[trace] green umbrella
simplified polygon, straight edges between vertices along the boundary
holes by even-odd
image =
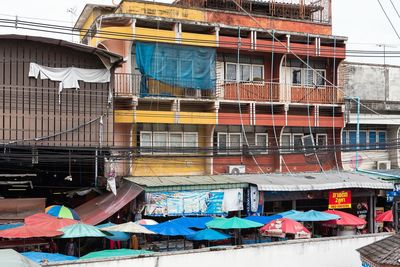
[[[123,249],[116,249],[114,250],[105,250],[94,252],[89,253],[81,257],[80,259],[87,259],[102,258],[106,258],[122,256],[130,256],[145,255],[152,254],[155,252],[145,250],[141,250]]]
[[[94,226],[82,223],[79,223],[71,225],[64,227],[59,230],[65,233],[60,237],[62,238],[70,238],[91,237],[104,237],[108,236]]]
[[[228,219],[226,218],[216,218],[206,224],[206,226],[210,228],[221,229],[239,229],[254,228],[261,227],[264,225],[263,224],[251,221],[246,219],[242,219],[237,217],[233,217]]]

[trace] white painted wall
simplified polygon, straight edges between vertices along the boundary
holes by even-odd
[[[377,165],[376,161],[386,161],[390,160],[389,151],[387,150],[367,150],[365,151],[359,151],[358,155],[359,161],[359,169],[368,170],[376,170]],[[342,152],[342,162],[343,170],[348,171],[354,171],[356,166],[356,154],[355,150],[350,152]]]
[[[229,248],[213,251],[206,249],[172,253],[163,253],[156,256],[150,256],[139,258],[132,258],[100,260],[94,260],[82,262],[77,261],[66,264],[50,264],[47,266],[84,267],[122,267],[129,266],[152,267],[211,267],[215,266],[222,267],[245,267],[268,266],[291,267],[295,266],[316,267],[360,267],[361,263],[359,254],[356,249],[374,242],[388,236],[387,234],[375,234],[371,235],[364,235],[349,237],[343,237],[323,238],[308,240],[293,240],[285,242],[278,242],[266,244],[251,245],[240,248],[229,247]]]

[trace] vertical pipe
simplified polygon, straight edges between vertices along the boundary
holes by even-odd
[[[357,102],[357,119],[356,124],[357,122],[356,139],[356,163],[355,161],[356,168],[355,166],[356,172],[359,168],[359,158],[360,140],[360,97],[354,97],[353,100],[354,98]]]
[[[98,183],[98,150],[96,147],[95,154],[95,187],[97,187]]]

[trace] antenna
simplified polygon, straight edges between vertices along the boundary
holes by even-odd
[[[71,42],[74,42],[74,33],[73,35],[74,29],[74,22],[76,15],[77,17],[76,10],[77,12],[77,7],[76,6],[69,8],[65,11],[70,14],[71,18]]]

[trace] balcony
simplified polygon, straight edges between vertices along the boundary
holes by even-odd
[[[277,83],[272,83],[260,81],[254,82],[244,82],[238,83],[221,80],[217,80],[215,90],[200,90],[184,88],[174,85],[167,84],[148,78],[143,81],[147,89],[146,93],[140,91],[142,76],[138,74],[117,73],[115,76],[115,96],[119,98],[129,97],[133,96],[143,98],[179,98],[213,100],[213,99],[239,101],[257,101],[283,103],[301,103],[306,104],[310,103],[317,104],[339,104],[343,103],[343,91],[333,86],[321,86],[317,87],[297,86],[289,84]]]

